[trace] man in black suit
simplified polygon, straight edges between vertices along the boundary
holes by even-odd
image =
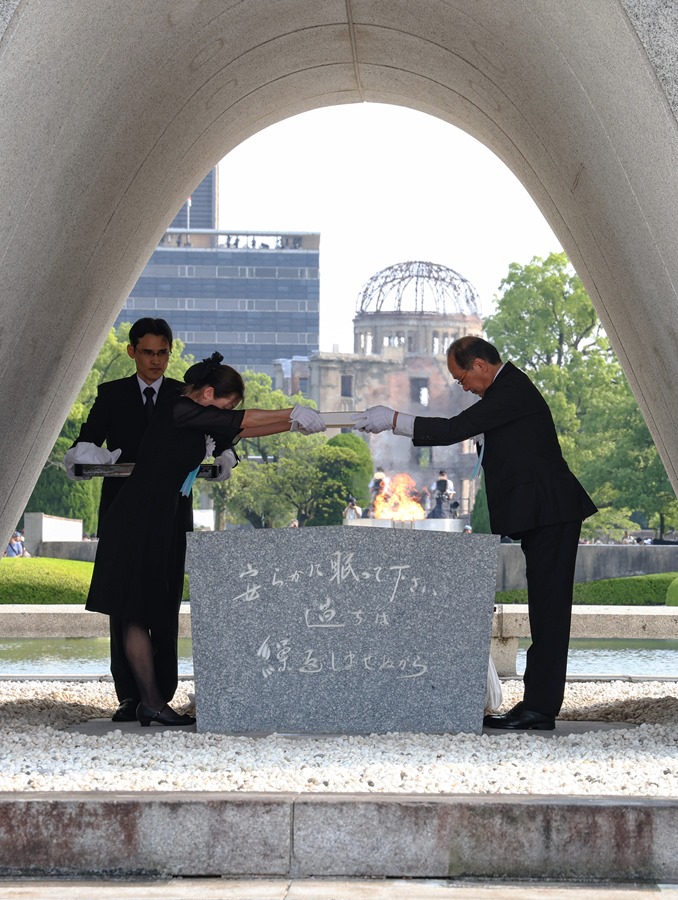
[[[142,318],[131,326],[127,354],[135,362],[136,374],[99,385],[97,397],[75,443],[64,459],[68,476],[74,480],[72,458],[77,445],[90,444],[100,448],[105,442],[110,451],[121,450],[117,459],[120,463],[133,462],[157,400],[167,394],[184,387],[183,383],[164,376],[172,352],[173,335],[169,325],[164,319]],[[119,704],[112,721],[136,721],[136,709],[140,700],[137,685],[123,650],[122,624],[117,617],[110,616],[111,671]],[[176,589],[176,615],[168,624],[167,630],[152,634],[159,686],[167,703],[171,700],[177,688],[178,641],[178,620],[183,584],[183,572],[172,573]],[[105,477],[103,482],[99,513],[99,524],[124,483],[124,477]],[[185,540],[185,532],[193,530],[192,499],[190,495],[180,499],[180,519],[178,540]],[[134,542],[134,522],[130,522],[129,540]]]
[[[552,730],[564,697],[575,563],[582,520],[596,512],[596,507],[564,461],[549,407],[528,376],[509,362],[503,364],[496,348],[481,338],[470,335],[456,340],[447,351],[448,369],[458,385],[482,399],[453,418],[415,417],[378,405],[354,417],[356,429],[371,433],[392,429],[395,434],[412,437],[415,446],[449,445],[475,437],[483,469],[492,532],[520,540],[526,563],[529,614],[532,643],[527,653],[523,700],[506,714],[484,716],[485,727],[515,730]]]

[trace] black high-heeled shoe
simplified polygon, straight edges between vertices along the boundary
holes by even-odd
[[[163,714],[162,710],[154,711],[140,702],[136,711],[136,716],[142,727],[148,727],[153,722],[161,725],[170,726],[186,726],[196,724],[196,717],[186,714],[180,715],[167,706],[171,711],[172,715]]]

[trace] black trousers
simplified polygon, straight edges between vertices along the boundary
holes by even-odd
[[[172,700],[178,686],[178,650],[179,604],[177,604],[175,615],[170,615],[162,627],[150,631],[154,658],[154,667],[159,689],[164,700],[168,703]],[[139,701],[139,689],[124,652],[124,620],[117,616],[110,616],[110,641],[111,671],[118,700],[132,699]]]
[[[582,521],[578,520],[534,529],[520,534],[521,545],[526,561],[529,618],[532,644],[528,650],[524,682],[524,705],[527,709],[554,716],[558,714],[562,705],[565,689],[575,566]]]
[[[192,505],[192,493],[187,497],[180,496],[175,525],[174,569],[169,576],[172,594],[176,599],[176,607],[161,627],[151,630],[155,672],[160,692],[165,702],[169,703],[176,692],[178,681],[178,642],[179,612],[183,590],[184,566],[186,551],[186,533],[193,530]],[[110,615],[109,620],[111,671],[118,700],[132,699],[139,700],[139,690],[124,651],[124,618]],[[99,514],[100,523],[121,488],[123,480],[105,478]]]

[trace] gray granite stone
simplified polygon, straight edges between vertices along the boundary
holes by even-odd
[[[674,0],[620,0],[653,66],[675,116],[678,116],[678,56],[676,52],[676,43],[678,39],[678,7]]]
[[[495,536],[443,534],[399,530],[327,527],[240,532],[196,533],[189,536],[188,566],[191,584],[191,606],[198,731],[224,733],[268,732],[294,733],[481,732],[499,542]]]
[[[0,0],[0,38],[7,27],[16,9],[19,4],[20,0]]]

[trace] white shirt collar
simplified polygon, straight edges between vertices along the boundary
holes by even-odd
[[[143,399],[145,400],[144,390],[148,387],[152,387],[155,391],[155,395],[153,399],[154,404],[157,399],[158,393],[162,384],[164,376],[160,376],[157,380],[148,385],[140,378],[137,373],[137,379],[141,394]]]

